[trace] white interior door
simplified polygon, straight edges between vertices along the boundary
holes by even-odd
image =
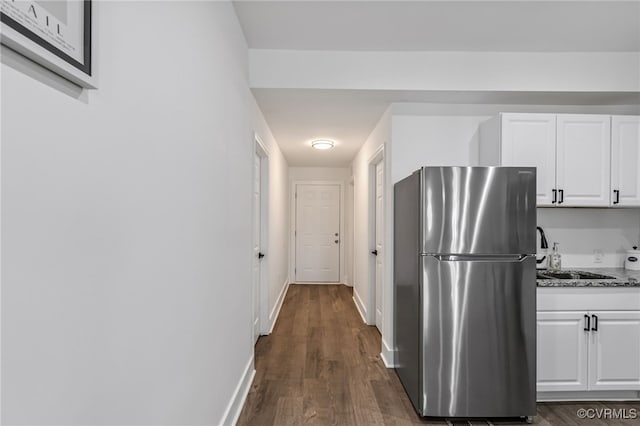
[[[381,332],[382,316],[382,293],[383,271],[383,208],[384,204],[383,197],[384,173],[383,163],[381,160],[376,166],[375,215],[375,247],[376,253],[375,264],[375,281],[376,287],[375,291],[376,307],[375,325]]]
[[[253,203],[253,211],[254,215],[253,222],[253,297],[253,332],[254,342],[258,340],[260,329],[260,288],[261,266],[261,159],[257,152],[254,156],[254,162]]]
[[[296,244],[295,269],[296,282],[339,282],[340,252],[340,185],[297,184],[296,189],[296,221],[295,240]]]

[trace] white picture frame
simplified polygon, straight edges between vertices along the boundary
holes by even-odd
[[[95,28],[96,0],[59,0],[55,1],[39,0],[0,0],[0,17],[1,25],[0,42],[4,45],[79,86],[90,89],[97,89],[97,78],[95,58]]]

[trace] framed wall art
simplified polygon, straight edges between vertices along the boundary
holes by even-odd
[[[95,2],[91,0],[0,0],[1,34],[0,40],[3,44],[76,84],[86,88],[97,88],[97,79],[93,57],[95,41],[93,36],[95,9]]]

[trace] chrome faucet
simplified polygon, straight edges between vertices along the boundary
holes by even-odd
[[[548,249],[548,243],[543,229],[539,226],[537,226],[537,231],[539,231],[541,238],[541,244],[540,248],[544,249]],[[545,260],[546,256],[544,256],[540,259],[536,259],[536,263],[538,264],[542,263]]]

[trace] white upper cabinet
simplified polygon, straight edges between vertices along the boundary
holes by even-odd
[[[501,121],[502,145],[500,164],[504,166],[529,166],[537,168],[537,205],[552,205],[556,174],[556,116],[552,114],[502,114]]]
[[[557,206],[610,206],[610,162],[611,146],[610,129],[611,117],[607,115],[575,115],[559,114],[557,118],[556,142],[557,152],[557,167],[556,182],[558,194]]]
[[[537,168],[537,205],[544,207],[577,207],[640,206],[640,117],[585,114],[549,114],[503,113],[480,125],[479,164],[487,166],[533,166]]]
[[[640,117],[634,116],[612,116],[611,143],[611,206],[640,206]]]

